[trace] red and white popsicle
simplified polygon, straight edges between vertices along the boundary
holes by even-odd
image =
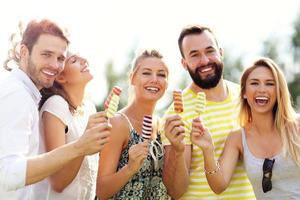
[[[152,131],[152,116],[150,115],[145,115],[143,118],[142,132],[142,136],[144,140],[148,140],[151,139]]]
[[[122,88],[118,87],[119,86],[114,86],[111,91],[109,95],[104,104],[104,107],[106,111],[106,114],[108,118],[112,118],[115,114],[117,111],[120,98],[120,95],[122,91]]]

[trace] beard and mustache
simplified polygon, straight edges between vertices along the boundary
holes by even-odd
[[[223,72],[223,63],[221,62],[222,63],[211,62],[204,66],[199,66],[193,71],[188,65],[187,68],[189,73],[194,83],[198,86],[203,89],[210,89],[216,87],[220,80],[222,76]],[[209,66],[213,68],[214,70],[214,74],[205,75],[207,76],[205,77],[201,77],[200,72],[201,68],[202,68],[207,66]]]

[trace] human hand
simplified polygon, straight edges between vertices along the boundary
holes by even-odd
[[[89,129],[93,127],[98,124],[102,123],[107,122],[106,114],[105,111],[100,111],[102,112],[97,112],[89,116],[88,124],[87,125],[86,129]]]
[[[111,133],[111,125],[107,120],[104,122],[99,122],[98,116],[96,120],[94,117],[94,120],[95,124],[91,125],[90,123],[90,128],[87,128],[84,133],[75,143],[75,147],[79,150],[82,155],[90,155],[101,151],[106,143],[109,141],[109,137]]]
[[[129,158],[128,165],[129,169],[133,175],[134,174],[137,173],[140,169],[141,168],[144,161],[147,157],[148,153],[149,149],[148,151],[149,142],[147,140],[143,142],[135,145],[131,146],[129,150]]]
[[[185,145],[183,140],[185,131],[184,128],[184,124],[179,115],[171,115],[166,117],[165,126],[164,125],[165,134],[170,143],[177,153],[183,153],[185,148]]]
[[[202,149],[202,150],[213,149],[213,144],[211,136],[208,129],[204,126],[200,118],[201,117],[195,117],[192,122],[191,139],[192,143],[196,145]]]

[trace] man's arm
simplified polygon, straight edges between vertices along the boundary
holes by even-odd
[[[171,145],[167,145],[169,146],[165,146],[165,158],[163,172],[163,179],[166,186],[169,194],[174,198],[177,199],[181,197],[185,192],[186,191],[189,184],[189,172],[191,160],[191,145],[185,145],[184,150],[183,152],[176,152],[175,148]]]
[[[184,125],[182,121],[180,116],[176,115],[171,115],[166,118],[164,129],[164,132],[166,137],[169,141],[171,145],[165,145],[165,158],[163,172],[163,180],[167,188],[168,192],[173,198],[177,199],[181,197],[187,189],[189,182],[189,172],[191,160],[191,145],[185,145],[183,140],[185,135]]]
[[[0,170],[1,168],[0,177],[0,187],[7,191],[11,190],[15,190],[24,186],[24,185],[29,185],[37,182],[47,177],[63,167],[67,163],[72,160],[80,156],[88,155],[93,154],[100,151],[108,140],[110,134],[110,130],[111,126],[107,123],[103,123],[87,130],[86,131],[83,136],[76,141],[65,145],[47,153],[27,158],[17,155],[8,155],[0,158]],[[14,180],[16,179],[15,174],[19,174],[21,181]],[[23,179],[22,181],[22,176],[24,177],[25,173],[25,184]],[[26,166],[24,169],[24,164]]]

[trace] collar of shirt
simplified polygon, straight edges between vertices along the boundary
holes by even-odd
[[[40,92],[36,86],[24,71],[23,71],[18,68],[14,68],[12,71],[12,75],[22,82],[25,86],[25,87],[36,103],[38,105],[41,98],[41,96]]]

